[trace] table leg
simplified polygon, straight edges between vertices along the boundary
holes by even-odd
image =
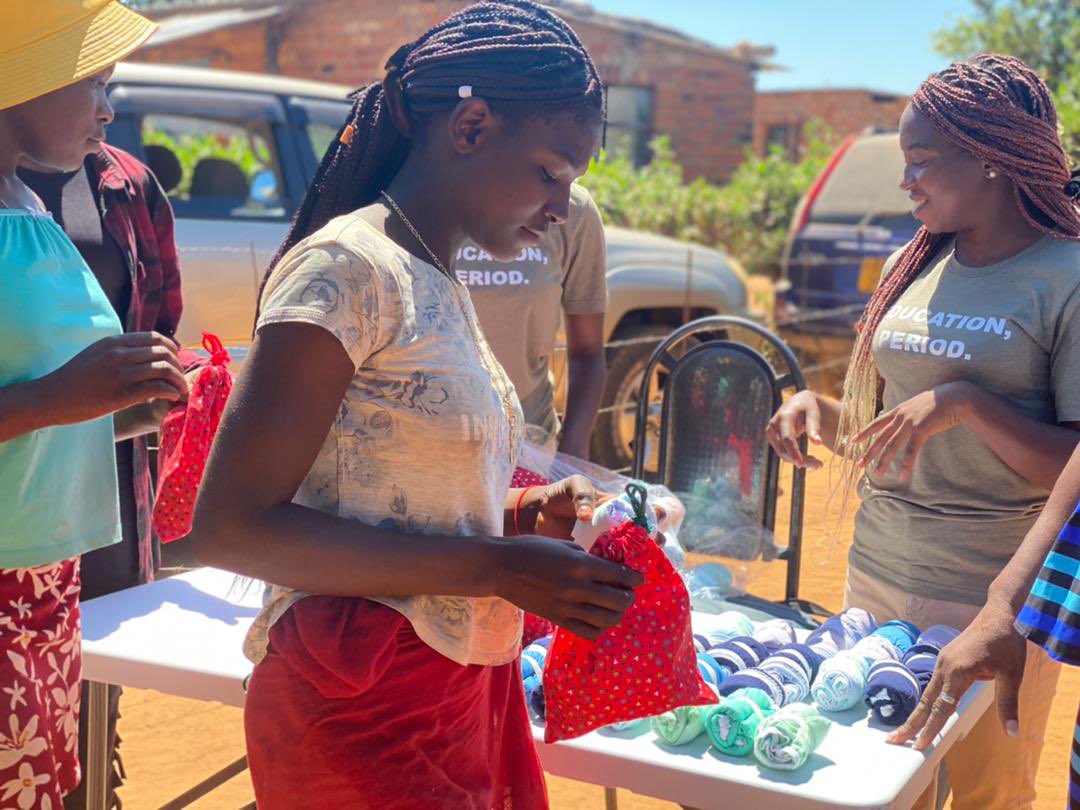
[[[615,788],[605,787],[604,790],[605,806],[605,810],[618,810],[618,805],[617,792]]]
[[[83,769],[83,778],[86,783],[86,810],[107,810],[110,771],[108,735],[109,686],[105,683],[88,681],[82,695],[81,711],[87,716],[87,741],[86,762],[82,763]]]

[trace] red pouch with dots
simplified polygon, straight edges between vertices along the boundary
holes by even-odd
[[[637,588],[635,600],[619,624],[602,633],[596,641],[589,641],[558,627],[545,662],[543,679],[546,708],[545,743],[576,737],[609,724],[654,716],[684,706],[717,703],[717,696],[700,677],[692,634],[690,602],[685,584],[661,549],[650,537],[645,512],[646,491],[640,484],[630,484],[627,488],[636,516],[599,537],[588,553],[626,565],[643,574],[646,582]]]
[[[191,530],[195,501],[213,439],[217,431],[227,399],[232,389],[233,377],[226,367],[231,358],[218,337],[204,332],[203,346],[209,354],[209,362],[201,370],[189,392],[188,400],[173,407],[164,418],[160,432],[158,458],[158,481],[153,516],[153,524],[162,542],[169,542],[186,536]]]
[[[551,622],[547,620],[529,613],[525,613],[523,619],[522,647],[525,648],[538,639],[551,635],[554,631],[555,627]]]

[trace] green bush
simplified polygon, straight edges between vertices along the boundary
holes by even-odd
[[[595,160],[581,182],[589,189],[608,224],[657,233],[705,245],[723,248],[752,272],[777,275],[785,238],[797,203],[823,167],[832,149],[830,135],[822,125],[809,126],[806,146],[798,161],[791,161],[782,147],[774,146],[764,158],[750,152],[725,186],[717,186],[699,178],[687,183],[667,137],[660,137],[651,142],[652,158],[648,164],[636,168],[624,152],[605,153]]]
[[[1080,64],[1073,64],[1065,77],[1058,86],[1055,96],[1055,104],[1058,112],[1059,128],[1065,149],[1070,158],[1072,168],[1080,167]]]

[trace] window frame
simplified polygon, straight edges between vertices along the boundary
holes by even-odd
[[[655,122],[656,110],[656,91],[654,86],[639,84],[609,84],[604,88],[607,95],[609,115],[607,125],[609,131],[613,128],[623,131],[629,130],[633,133],[635,142],[632,144],[630,157],[636,168],[648,163],[651,158],[651,150],[649,145],[656,132]],[[630,124],[622,122],[613,122],[610,117],[610,102],[612,91],[629,90],[643,93],[647,95],[647,114],[640,124]]]
[[[296,135],[295,141],[299,158],[307,184],[312,181],[324,155],[314,153],[307,127],[312,124],[331,126],[336,122],[338,128],[343,125],[351,109],[351,103],[344,97],[340,100],[305,96],[292,96],[286,99],[286,113]],[[340,107],[340,118],[337,116]]]
[[[307,187],[294,137],[289,126],[282,99],[274,94],[163,85],[118,82],[110,86],[109,98],[117,117],[110,129],[119,131],[125,143],[112,140],[144,162],[146,157],[142,141],[142,119],[148,115],[167,115],[217,120],[225,124],[244,127],[253,122],[265,127],[273,141],[271,146],[280,169],[282,216],[224,216],[208,213],[193,214],[177,212],[177,217],[187,220],[240,221],[256,223],[278,223],[291,221]],[[137,149],[128,148],[137,144]]]
[[[764,150],[766,155],[774,144],[783,148],[785,154],[790,160],[797,161],[805,132],[805,123],[801,120],[770,121],[765,124],[764,141]],[[774,132],[783,132],[783,139],[774,139],[772,136]]]

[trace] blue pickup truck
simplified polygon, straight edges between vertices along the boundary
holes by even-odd
[[[846,138],[838,147],[797,208],[785,250],[777,299],[777,322],[785,339],[808,365],[830,365],[842,369],[853,340],[853,326],[878,281],[886,258],[913,237],[919,225],[911,214],[911,202],[899,186],[903,171],[903,158],[896,131],[869,131]]]

